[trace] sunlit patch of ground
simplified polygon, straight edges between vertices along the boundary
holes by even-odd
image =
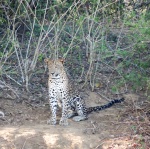
[[[138,115],[138,111],[134,112],[133,103],[137,104],[138,96],[132,96],[131,94],[125,97],[126,99],[124,103],[118,104],[108,109],[95,113],[94,112],[89,115],[89,119],[84,121],[79,122],[75,122],[69,118],[69,126],[58,126],[58,122],[56,126],[47,125],[46,122],[50,116],[50,112],[49,107],[41,107],[33,108],[25,103],[19,104],[14,104],[14,102],[10,100],[0,100],[0,104],[1,108],[5,114],[4,118],[0,118],[0,149],[149,149],[150,147],[148,146],[150,141],[148,123],[141,121],[137,127],[137,119],[141,113],[140,109]],[[103,104],[103,99],[99,101],[102,103],[96,103],[98,98],[93,91],[90,95],[89,99],[93,99],[87,101],[87,105],[92,105]],[[144,136],[140,135],[136,132],[141,132]],[[58,121],[60,118],[60,113],[58,113]],[[146,107],[143,113],[147,113]],[[146,121],[148,122],[148,116]]]
[[[111,139],[109,138],[100,139],[100,134],[92,134],[90,135],[83,133],[82,129],[79,125],[79,128],[74,128],[75,125],[61,128],[61,126],[35,125],[37,126],[32,126],[10,127],[1,127],[0,136],[0,149],[63,149],[115,149],[139,149],[143,147],[143,149],[148,149],[146,146],[139,137],[140,136],[131,137],[127,137],[125,136]]]

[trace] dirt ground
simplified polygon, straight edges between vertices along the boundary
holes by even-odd
[[[0,110],[4,112],[5,116],[0,118],[0,149],[146,149],[150,148],[141,142],[140,135],[134,134],[133,125],[132,125],[126,121],[128,116],[122,115],[127,109],[129,102],[136,101],[139,97],[133,94],[124,95],[126,100],[124,103],[118,104],[108,109],[95,113],[90,114],[88,120],[83,121],[79,122],[75,122],[69,118],[69,126],[59,126],[58,124],[55,126],[47,125],[47,121],[49,118],[51,113],[48,104],[43,104],[43,106],[33,106],[25,102],[19,103],[14,102],[14,100],[0,99],[0,105],[1,109]],[[99,104],[103,104],[107,102],[103,100],[94,92],[89,92],[89,96],[87,102],[87,106],[93,106]],[[58,113],[58,119],[60,119],[60,110]]]

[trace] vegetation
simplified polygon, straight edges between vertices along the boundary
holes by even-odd
[[[149,93],[150,55],[149,41],[150,37],[150,4],[147,0],[143,0],[139,3],[138,1],[133,1],[115,0],[111,1],[105,0],[83,0],[77,1],[71,0],[67,1],[55,0],[51,1],[45,0],[22,0],[4,0],[0,2],[0,48],[0,83],[2,87],[6,86],[13,90],[16,86],[25,87],[27,91],[30,91],[30,86],[32,82],[32,77],[38,74],[42,74],[43,60],[46,57],[56,58],[60,56],[66,58],[66,65],[70,68],[73,66],[78,65],[77,69],[72,69],[73,76],[74,78],[79,77],[83,80],[85,85],[89,82],[93,91],[98,81],[108,85],[112,93],[117,93],[124,92],[130,89],[137,91],[144,91],[145,95],[149,97]],[[105,80],[99,78],[99,73],[104,74],[109,78],[111,83],[102,82]]]

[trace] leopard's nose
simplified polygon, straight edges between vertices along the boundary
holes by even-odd
[[[54,75],[54,73],[50,73],[53,75]]]

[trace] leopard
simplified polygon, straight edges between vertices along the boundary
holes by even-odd
[[[68,78],[67,73],[64,66],[64,59],[55,59],[55,60],[48,58],[47,58],[44,60],[47,65],[49,71],[48,76],[49,74],[48,81],[48,87],[49,101],[51,112],[51,117],[47,122],[47,123],[52,125],[56,125],[57,121],[56,116],[58,107],[60,107],[62,110],[61,117],[59,123],[59,125],[63,125],[64,126],[68,125],[68,119],[71,118],[75,121],[77,122],[88,119],[88,115],[93,112],[99,111],[110,107],[117,103],[120,103],[124,101],[125,100],[123,97],[120,99],[114,99],[107,103],[108,104],[92,107],[87,107],[83,98],[81,98],[79,93],[74,90],[72,83],[71,86]]]

